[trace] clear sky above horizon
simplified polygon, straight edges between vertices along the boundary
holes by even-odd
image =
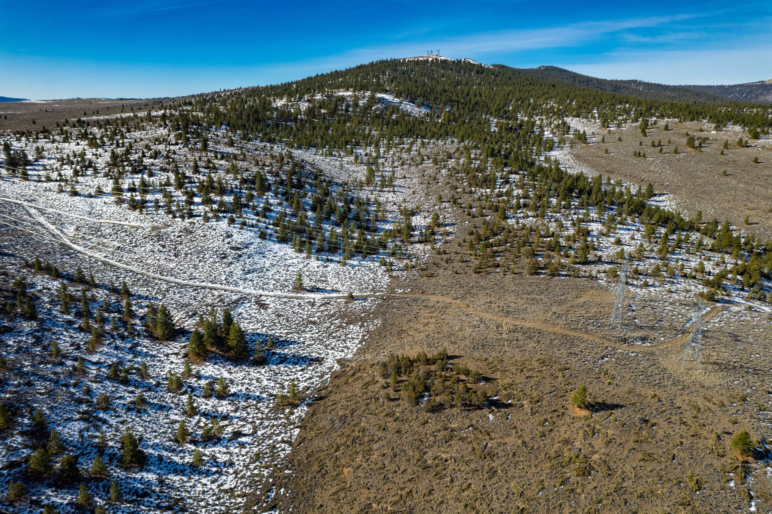
[[[517,67],[552,65],[603,78],[636,79],[669,84],[728,84],[772,79],[772,4],[769,0],[732,3],[667,1],[611,2],[442,1],[274,2],[235,0],[138,0],[131,2],[29,0],[25,2],[0,0],[0,95],[36,99],[83,97],[146,97],[175,96],[223,89],[282,82],[380,59],[424,55],[430,50],[452,58],[468,57],[486,63],[499,63]]]

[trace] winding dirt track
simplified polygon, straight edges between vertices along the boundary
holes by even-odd
[[[611,347],[624,350],[648,351],[680,345],[687,341],[695,328],[690,328],[687,332],[675,338],[665,342],[648,346],[622,345],[607,340],[594,334],[565,328],[536,321],[512,318],[485,313],[461,301],[438,295],[427,295],[404,293],[387,293],[374,295],[362,295],[361,297],[391,296],[408,297],[433,300],[450,304],[456,308],[482,318],[534,329],[541,331],[580,338],[596,342]],[[723,305],[714,305],[708,312],[703,315],[703,321],[708,321],[724,309]]]
[[[359,294],[353,293],[356,298],[373,298],[391,296],[407,298],[427,299],[448,304],[457,309],[482,318],[541,331],[588,340],[610,347],[625,350],[650,351],[680,345],[687,341],[693,331],[693,327],[683,334],[671,340],[658,344],[646,346],[624,345],[612,342],[594,334],[570,329],[537,321],[513,318],[486,313],[462,301],[439,295],[434,295],[403,293],[387,293]],[[183,281],[138,269],[93,253],[72,243],[35,210],[41,207],[0,197],[0,201],[6,201],[23,205],[33,219],[41,225],[59,242],[82,254],[108,264],[155,279],[186,286],[220,290],[256,296],[279,297],[279,298],[304,300],[313,299],[348,299],[349,295],[316,293],[298,294],[258,291],[214,284]],[[715,305],[702,317],[706,322],[723,310],[723,306]],[[99,222],[112,223],[106,220],[88,220]],[[137,226],[118,222],[118,224]]]

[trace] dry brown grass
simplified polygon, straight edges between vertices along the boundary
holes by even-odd
[[[620,130],[596,132],[598,142],[574,148],[573,155],[578,161],[603,174],[645,187],[652,182],[656,193],[669,192],[675,194],[677,207],[689,216],[695,215],[698,210],[702,210],[703,220],[728,219],[736,226],[767,239],[772,237],[772,140],[751,140],[748,149],[735,146],[738,138],[748,139],[748,134],[738,130],[729,130],[713,133],[711,124],[693,122],[685,123],[669,122],[669,131],[664,131],[664,123],[660,122],[657,126],[650,128],[645,138],[636,126]],[[704,138],[702,150],[687,149],[687,133],[697,138]],[[663,153],[649,146],[652,140],[662,142]],[[634,157],[633,152],[644,151],[647,158]],[[743,222],[747,215],[752,225],[745,226]],[[724,141],[728,141],[728,149],[723,150]],[[758,157],[759,163],[753,164],[754,157]],[[602,135],[607,143],[599,143]],[[677,146],[678,154],[674,155],[673,150]]]

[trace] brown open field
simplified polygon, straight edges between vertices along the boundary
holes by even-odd
[[[735,434],[747,429],[756,439],[767,431],[772,352],[759,343],[770,337],[768,314],[739,308],[717,309],[707,318],[701,368],[682,358],[689,312],[665,314],[656,298],[634,300],[638,327],[616,330],[607,323],[615,300],[612,292],[591,279],[528,277],[522,261],[510,274],[501,270],[473,275],[469,256],[454,244],[449,254],[432,256],[420,276],[392,286],[410,292],[381,298],[373,314],[381,323],[349,362],[345,362],[311,406],[290,456],[293,474],[276,476],[270,502],[258,504],[268,491],[258,491],[247,505],[265,508],[275,505],[299,512],[723,512],[748,508],[753,499],[762,512],[772,508],[772,482],[766,475],[764,462],[738,458],[730,444]],[[446,349],[450,368],[416,364],[414,370],[431,388],[429,407],[410,404],[408,376],[392,377],[381,367],[390,354],[431,355]],[[448,403],[449,390],[461,384],[490,398],[482,407]],[[592,412],[582,415],[570,406],[570,395],[584,384],[593,398]],[[668,342],[649,346],[631,346],[629,341],[655,334]],[[483,382],[472,380],[466,368],[479,371]]]
[[[94,99],[87,99],[49,100],[29,102],[8,102],[0,103],[0,130],[39,130],[44,126],[52,130],[57,122],[62,123],[66,118],[72,121],[78,118],[86,118],[116,115],[122,112],[132,112],[131,107],[136,111],[146,111],[151,105],[157,105],[167,99],[142,99],[138,100],[116,99]]]
[[[637,126],[609,131],[598,130],[589,145],[575,146],[571,153],[577,161],[603,174],[645,187],[647,183],[652,183],[657,193],[673,193],[675,206],[690,217],[701,209],[704,220],[729,219],[732,224],[766,239],[772,238],[772,139],[750,140],[750,147],[735,146],[739,138],[748,139],[748,134],[737,129],[728,129],[716,133],[708,123],[680,123],[670,120],[668,132],[664,130],[664,121],[650,128],[644,138]],[[687,133],[697,139],[702,138],[702,150],[687,149]],[[652,141],[662,144],[662,152],[650,146]],[[645,158],[633,156],[638,151],[645,152]],[[743,222],[746,217],[750,217],[750,226],[745,226]],[[758,158],[759,163],[753,163],[753,158]],[[728,148],[722,149],[726,140]],[[601,137],[605,137],[605,143],[601,143]],[[678,154],[672,154],[677,147]]]

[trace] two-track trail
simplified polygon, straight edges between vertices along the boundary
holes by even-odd
[[[439,295],[404,293],[388,293],[373,295],[362,295],[362,297],[392,296],[406,297],[433,300],[448,304],[457,309],[482,318],[541,331],[588,340],[622,350],[651,351],[683,344],[690,336],[694,328],[690,328],[687,332],[673,339],[657,344],[643,346],[635,345],[625,345],[613,342],[594,334],[562,327],[538,321],[514,318],[487,313],[459,300]],[[707,321],[723,310],[724,305],[714,305],[708,312],[703,315],[703,320]]]
[[[668,341],[651,345],[625,345],[610,341],[593,333],[570,329],[536,320],[514,318],[487,313],[457,299],[439,295],[396,292],[398,293],[379,293],[351,294],[357,298],[375,298],[389,296],[430,300],[444,303],[454,308],[482,318],[540,331],[582,339],[622,350],[649,351],[676,346],[687,341],[694,328]],[[349,294],[311,293],[297,294],[255,290],[209,283],[186,281],[164,276],[134,267],[94,253],[73,243],[37,211],[38,207],[28,203],[3,198],[1,200],[21,205],[29,212],[30,216],[44,228],[59,242],[80,253],[104,263],[154,279],[184,286],[220,290],[254,296],[261,296],[303,300],[314,299],[350,299]],[[98,223],[115,223],[140,228],[141,226],[107,220],[96,220],[52,210],[54,212]],[[707,321],[723,310],[724,306],[715,304],[702,318]]]

